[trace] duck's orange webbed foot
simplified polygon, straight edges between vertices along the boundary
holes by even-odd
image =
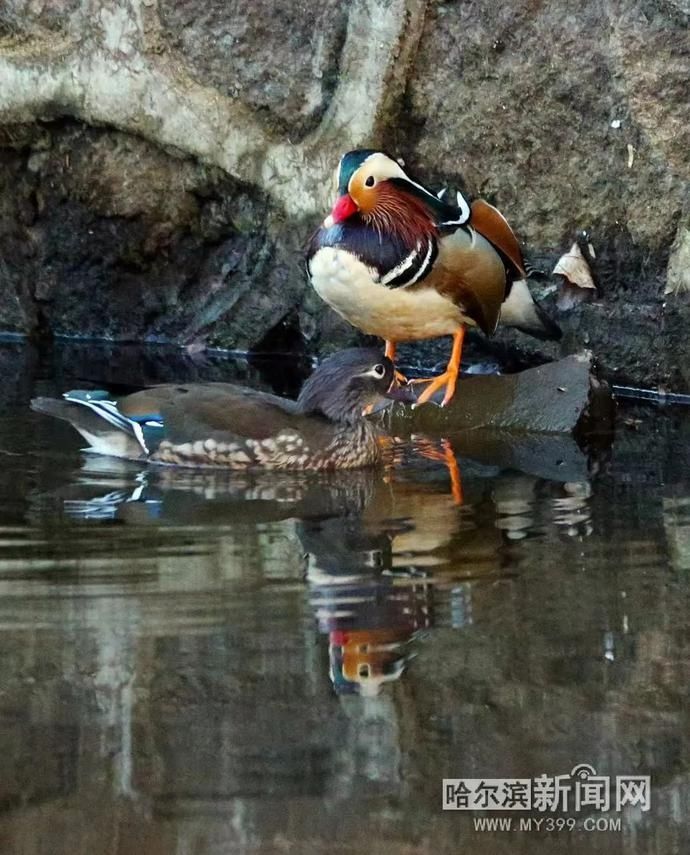
[[[445,387],[445,393],[440,406],[445,407],[453,397],[459,373],[464,335],[464,328],[461,327],[459,331],[454,334],[452,353],[445,372],[437,377],[427,381],[423,378],[415,379],[410,383],[425,382],[429,383],[421,393],[414,406],[418,406],[429,401],[436,392]]]
[[[430,400],[436,392],[445,387],[445,394],[440,406],[445,407],[454,395],[457,379],[457,372],[447,371],[442,374],[430,380],[423,378],[419,378],[408,382],[411,383],[427,382],[428,384],[419,396],[413,406],[416,407]]]
[[[442,444],[444,451],[444,459],[449,473],[451,485],[451,491],[453,498],[455,504],[459,506],[463,504],[464,498],[461,475],[456,456],[448,440],[444,439]]]
[[[442,462],[446,465],[450,479],[451,487],[451,492],[453,499],[455,505],[462,506],[464,499],[461,474],[457,459],[450,442],[445,438],[440,441],[440,449],[427,439],[421,440],[417,440],[417,448],[420,454],[425,458]]]

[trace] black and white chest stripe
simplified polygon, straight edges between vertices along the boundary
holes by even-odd
[[[431,270],[438,254],[438,243],[435,237],[429,237],[419,241],[413,250],[406,255],[396,266],[382,273],[379,281],[383,284],[392,287],[405,287],[413,284],[423,279]],[[438,227],[444,235],[454,232],[457,228],[465,228],[470,216],[470,207],[468,203],[460,192],[456,192],[456,207],[450,206],[443,202],[443,198],[446,192],[445,188],[435,196],[422,186],[410,181],[417,190],[422,192],[435,202],[438,200],[443,206],[442,210],[436,211],[438,215]]]
[[[416,245],[399,263],[385,271],[380,271],[379,283],[392,288],[405,287],[421,280],[429,273],[432,268],[438,253],[438,247],[434,236],[419,240]]]
[[[312,258],[324,247],[336,247],[350,253],[372,270],[376,282],[392,288],[403,287],[416,283],[430,272],[438,253],[436,236],[422,236],[413,248],[395,236],[385,237],[356,217],[349,222],[337,224],[327,229],[320,229],[312,240],[307,256],[308,267]]]

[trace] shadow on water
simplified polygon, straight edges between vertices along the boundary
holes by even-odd
[[[5,377],[0,428],[0,837],[9,852],[94,853],[108,850],[115,836],[122,853],[330,852],[335,838],[341,852],[530,852],[557,844],[573,852],[687,852],[690,798],[688,725],[690,522],[689,418],[680,411],[625,410],[613,448],[592,458],[569,439],[462,436],[396,441],[393,468],[316,476],[158,469],[82,455],[71,429],[27,411],[28,398],[85,382],[105,383],[113,356],[91,355],[43,362],[24,346],[0,348]],[[441,779],[565,775],[584,762],[603,775],[652,775],[652,809],[624,808],[619,831],[565,834],[479,832],[469,813],[440,811]],[[159,352],[138,361],[131,350],[127,384],[167,379],[224,379],[231,367],[219,357],[171,365]],[[263,380],[238,360],[235,376],[253,384]],[[583,807],[578,820],[600,815]]]

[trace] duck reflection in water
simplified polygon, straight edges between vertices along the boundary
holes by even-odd
[[[533,450],[511,446],[511,458],[503,457],[498,443],[480,445],[478,439],[448,441],[418,437],[395,442],[395,466],[387,471],[363,470],[322,473],[253,473],[139,468],[129,463],[90,456],[69,484],[35,497],[33,517],[54,516],[56,501],[72,519],[97,525],[111,520],[131,526],[155,526],[158,532],[192,532],[208,553],[223,561],[237,548],[252,548],[253,584],[270,584],[278,560],[259,533],[262,526],[278,522],[297,581],[302,566],[317,630],[328,637],[329,670],[335,693],[375,695],[402,676],[427,632],[438,626],[462,629],[482,619],[487,584],[512,584],[529,558],[521,543],[524,538],[583,537],[591,532],[590,487],[583,468],[568,459],[561,445],[547,455],[543,439]],[[453,475],[447,455],[465,451]],[[223,569],[230,575],[244,572],[241,563]],[[73,539],[68,536],[64,545],[71,555]],[[248,547],[247,532],[258,532]],[[539,466],[548,468],[547,477],[540,476]],[[556,467],[555,455],[567,465]],[[516,460],[528,471],[517,472]]]
[[[392,532],[368,530],[367,521],[361,515],[347,519],[331,519],[301,522],[298,526],[298,534],[306,553],[310,601],[321,632],[328,635],[330,675],[336,693],[378,694],[385,683],[399,679],[412,655],[412,642],[418,632],[431,625],[431,594],[427,574],[410,568],[394,574],[392,564]]]

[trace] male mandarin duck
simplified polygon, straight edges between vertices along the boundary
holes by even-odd
[[[410,655],[408,645],[415,630],[405,628],[401,629],[376,628],[357,630],[337,630],[329,633],[329,671],[332,683],[337,694],[356,693],[366,696],[375,696],[379,694],[384,684],[398,680],[402,675]]]
[[[338,352],[321,363],[307,380],[296,401],[226,383],[210,383],[156,386],[113,401],[105,391],[71,391],[61,400],[40,397],[31,402],[33,410],[68,421],[89,443],[88,451],[111,456],[192,467],[220,466],[232,469],[306,470],[349,469],[375,464],[380,457],[376,428],[362,415],[387,403],[387,399],[408,399],[408,393],[396,386],[392,361],[374,349],[354,348]]]
[[[314,289],[335,311],[364,332],[386,339],[386,355],[394,360],[396,342],[453,335],[452,355],[445,372],[431,381],[416,403],[427,401],[445,386],[444,406],[452,398],[458,376],[465,326],[477,326],[489,336],[500,321],[540,338],[560,338],[561,330],[534,301],[525,281],[527,275],[517,239],[501,212],[480,198],[469,203],[460,192],[454,205],[443,200],[444,191],[437,195],[407,175],[399,163],[381,151],[365,149],[348,152],[341,159],[337,173],[338,195],[331,212],[311,241],[308,253],[308,269]]]

